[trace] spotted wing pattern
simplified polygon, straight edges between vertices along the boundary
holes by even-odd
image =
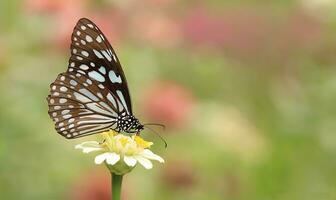
[[[110,129],[117,129],[117,118],[126,114],[132,115],[131,103],[127,83],[119,61],[113,49],[103,34],[95,24],[88,19],[82,18],[77,23],[72,34],[71,55],[67,72],[59,74],[57,78],[51,85],[50,94],[47,98],[49,107],[49,115],[54,121],[57,132],[67,138],[75,138],[97,133]]]

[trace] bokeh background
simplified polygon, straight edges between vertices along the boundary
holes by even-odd
[[[80,17],[89,17],[103,30],[119,56],[128,80],[136,116],[143,122],[154,122],[167,124],[167,131],[158,130],[169,143],[167,150],[155,135],[144,130],[143,137],[156,143],[152,149],[167,160],[164,166],[156,162],[152,171],[138,167],[124,178],[123,200],[147,199],[178,200],[193,199],[208,200],[280,200],[284,199],[309,200],[331,200],[336,198],[336,0],[233,1],[214,0],[206,1],[166,0],[97,0],[58,0],[0,0],[0,199],[44,199],[101,200],[110,199],[109,172],[102,166],[95,166],[93,162],[94,155],[84,155],[73,146],[87,139],[67,140],[57,134],[48,115],[46,98],[50,83],[55,80],[57,74],[66,70],[72,29]]]

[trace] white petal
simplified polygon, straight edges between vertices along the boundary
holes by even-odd
[[[142,156],[148,159],[155,160],[159,161],[160,163],[164,163],[164,159],[161,157],[155,154],[151,151],[148,149],[144,149],[142,153],[141,154]]]
[[[119,161],[120,159],[120,155],[119,155],[115,153],[108,153],[108,155],[106,159],[106,162],[111,165],[113,165]]]
[[[136,165],[137,161],[134,157],[128,156],[124,156],[124,161],[128,166],[132,167]]]
[[[139,156],[137,156],[135,157],[140,164],[147,169],[151,169],[153,166],[151,162],[151,161],[146,158]]]
[[[96,164],[100,164],[103,163],[107,158],[108,160],[109,154],[110,153],[104,153],[102,154],[101,154],[95,157],[95,162]]]
[[[85,153],[90,153],[90,152],[103,150],[103,149],[99,143],[95,141],[86,141],[88,142],[84,142],[75,146],[75,149],[83,149],[81,150]]]

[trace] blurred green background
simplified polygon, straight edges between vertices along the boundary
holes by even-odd
[[[167,150],[156,136],[144,131],[141,136],[155,143],[153,151],[165,158],[166,164],[155,163],[153,170],[148,171],[139,166],[124,178],[123,195],[125,200],[146,199],[181,200],[190,199],[267,200],[272,199],[323,200],[336,199],[336,55],[336,1],[302,0],[270,1],[254,0],[248,2],[213,0],[208,1],[148,0],[140,1],[94,0],[58,0],[0,0],[0,199],[94,199],[110,199],[109,175],[103,166],[96,166],[93,162],[94,155],[85,155],[73,148],[76,144],[95,137],[73,140],[67,140],[57,134],[47,113],[47,103],[45,99],[49,91],[49,84],[55,80],[56,76],[67,69],[71,31],[79,17],[91,18],[104,32],[119,56],[129,83],[135,114],[142,122],[154,122],[167,124],[167,131],[160,131],[169,143]]]

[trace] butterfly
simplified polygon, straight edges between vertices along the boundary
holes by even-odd
[[[50,86],[50,93],[47,98],[49,109],[48,111],[49,115],[54,122],[56,131],[61,135],[69,139],[81,137],[94,134],[113,129],[117,132],[138,133],[144,129],[144,125],[141,124],[138,119],[133,116],[131,100],[126,79],[118,58],[112,47],[100,29],[91,20],[82,17],[77,23],[71,36],[71,54],[67,71],[58,75],[56,79]]]

